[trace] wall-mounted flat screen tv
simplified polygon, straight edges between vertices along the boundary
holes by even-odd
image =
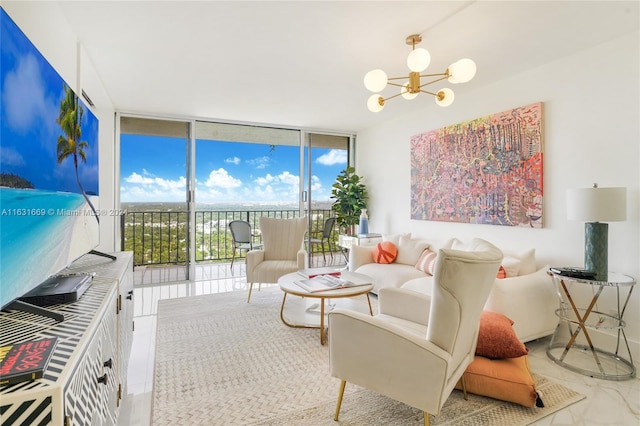
[[[0,246],[0,307],[4,308],[9,304],[64,268],[74,260],[96,247],[99,242],[98,157],[98,119],[54,69],[7,14],[4,9],[0,9]]]

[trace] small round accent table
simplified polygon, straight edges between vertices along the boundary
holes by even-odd
[[[280,318],[285,325],[296,328],[320,328],[320,344],[325,345],[327,336],[325,330],[325,299],[329,299],[348,298],[362,295],[366,295],[370,314],[373,314],[369,293],[373,288],[373,284],[360,285],[352,287],[339,289],[315,292],[310,292],[297,285],[295,281],[303,279],[301,275],[296,272],[284,275],[278,280],[278,284],[284,295],[280,312]],[[284,312],[285,303],[288,294],[306,298],[313,298],[320,299],[320,325],[316,326],[292,324],[285,319]],[[364,282],[370,282],[371,278],[365,275],[347,271],[343,271],[340,277],[346,280]]]
[[[548,357],[558,364],[575,372],[596,378],[611,380],[623,380],[635,377],[636,371],[624,329],[625,325],[623,317],[632,292],[636,282],[634,278],[620,273],[609,272],[606,281],[578,278],[561,275],[549,271],[557,290],[561,306],[555,311],[560,322],[553,335],[547,350]],[[600,331],[617,333],[615,349],[606,350],[596,346],[594,339],[600,337],[599,341],[604,341],[608,336],[597,336]],[[610,294],[608,300],[617,302],[617,308],[607,313],[598,310],[597,302],[605,289],[616,294]]]

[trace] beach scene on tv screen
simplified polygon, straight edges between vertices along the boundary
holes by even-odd
[[[98,120],[88,107],[61,77],[5,12],[1,9],[0,36],[1,92],[0,133],[0,306],[4,306],[66,266],[75,259],[95,247],[99,243],[98,160]]]

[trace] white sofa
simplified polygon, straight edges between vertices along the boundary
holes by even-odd
[[[503,266],[507,273],[507,278],[496,279],[484,309],[502,313],[514,322],[513,327],[518,337],[523,343],[552,334],[559,322],[555,312],[558,306],[558,299],[551,280],[547,275],[548,265],[537,269],[535,259],[535,250],[531,249],[521,253],[514,253],[504,249]],[[374,246],[352,246],[349,255],[349,270],[367,275],[372,278],[374,287],[373,292],[377,294],[380,289],[386,287],[404,288],[430,295],[434,277],[416,268],[416,263],[425,248],[437,253],[440,248],[454,248],[462,243],[455,238],[447,241],[433,241],[411,238],[409,234],[399,236],[385,236],[385,240],[392,241],[398,249],[397,259],[391,264],[374,263],[373,254]]]

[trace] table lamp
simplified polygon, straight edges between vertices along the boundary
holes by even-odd
[[[596,273],[595,279],[606,282],[608,273],[608,224],[602,222],[622,221],[626,220],[626,188],[620,187],[599,188],[596,182],[592,188],[576,188],[567,190],[567,219],[585,221],[585,247],[584,268]]]

